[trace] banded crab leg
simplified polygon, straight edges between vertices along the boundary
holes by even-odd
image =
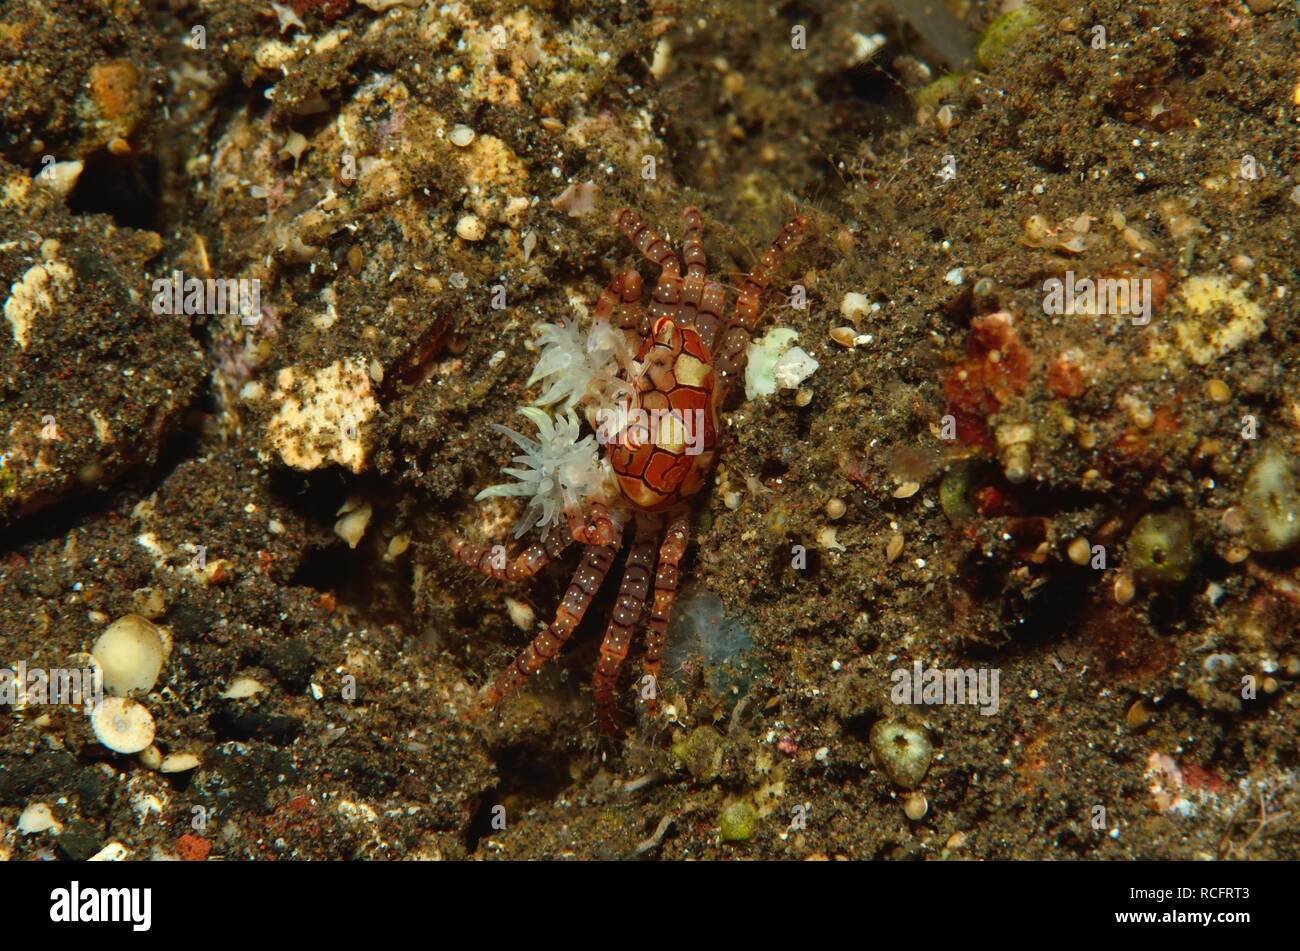
[[[684,210],[683,256],[687,269],[683,285],[679,322],[697,330],[706,348],[711,351],[724,324],[721,315],[725,306],[725,289],[720,282],[706,280],[706,257],[701,237],[702,225],[699,209],[692,206]]]
[[[598,547],[616,542],[621,535],[620,525],[605,503],[595,500],[587,500],[585,509],[566,508],[564,513],[569,527],[568,537],[564,532],[549,532],[543,539],[528,546],[513,558],[507,558],[503,545],[473,544],[451,532],[445,534],[444,539],[455,558],[482,575],[508,583],[520,581],[532,577],[561,555],[572,541]]]
[[[761,298],[782,263],[787,252],[801,237],[807,225],[807,219],[800,215],[788,222],[767,250],[763,252],[753,270],[743,278],[733,315],[714,357],[718,372],[717,403],[721,406],[735,382],[742,374],[745,366],[747,346],[759,324]]]
[[[600,648],[600,653],[593,679],[594,694],[598,720],[603,731],[610,736],[616,733],[616,704],[618,675],[646,606],[655,561],[656,521],[649,518],[639,518],[634,542],[627,557],[618,597]]]
[[[694,328],[705,347],[711,352],[724,326],[722,314],[727,301],[727,290],[717,281],[707,281],[705,247],[700,235],[703,228],[699,215],[699,209],[691,207],[681,214],[686,229],[681,239],[681,252],[686,262],[686,277],[681,288],[681,321]]]
[[[682,298],[683,285],[680,262],[669,244],[652,229],[645,222],[637,213],[625,208],[618,213],[618,223],[631,243],[636,246],[647,260],[661,268],[661,272],[651,293],[651,301],[645,313],[645,318],[638,329],[642,337],[646,336],[662,317],[676,318]]]
[[[640,346],[641,338],[640,326],[642,315],[641,300],[643,289],[643,278],[635,268],[630,267],[615,275],[600,295],[594,309],[594,318],[600,322],[607,322],[623,331],[630,354],[634,357]]]
[[[507,696],[525,683],[558,653],[580,623],[611,566],[620,546],[621,528],[608,544],[587,547],[577,570],[558,607],[554,622],[538,635],[505,667],[501,669],[483,689],[472,712],[481,712],[495,707]]]
[[[616,543],[621,536],[622,526],[620,520],[613,515],[606,503],[593,499],[588,499],[581,506],[565,507],[564,514],[573,540],[588,546],[601,547]]]
[[[460,561],[481,574],[502,582],[517,582],[536,575],[539,571],[562,554],[572,540],[562,532],[550,532],[542,541],[531,544],[512,559],[506,559],[504,545],[472,544],[449,532],[443,537],[454,556]]]
[[[648,701],[648,709],[651,716],[656,715],[660,672],[667,639],[667,630],[670,611],[679,586],[679,567],[689,543],[690,531],[690,508],[684,505],[672,510],[668,517],[666,532],[659,551],[658,566],[655,574],[654,593],[646,635],[645,673],[652,678],[653,691]]]

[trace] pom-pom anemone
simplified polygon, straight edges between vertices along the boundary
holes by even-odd
[[[611,406],[619,396],[632,388],[617,376],[621,366],[625,366],[630,358],[622,332],[605,322],[598,322],[584,334],[576,321],[564,317],[560,323],[545,324],[539,330],[537,339],[542,348],[536,367],[527,381],[529,385],[545,381],[545,389],[533,404],[539,406],[558,405],[561,410],[568,412],[585,399],[600,408]]]
[[[503,471],[519,481],[490,486],[477,494],[476,500],[504,496],[528,498],[528,503],[514,530],[515,537],[520,537],[533,527],[542,528],[544,536],[564,515],[565,510],[578,508],[582,499],[597,489],[604,480],[595,438],[589,434],[580,438],[580,423],[571,410],[554,420],[546,411],[535,407],[522,407],[517,410],[537,427],[537,439],[532,439],[503,425],[492,424],[492,428],[506,435],[522,449],[524,454],[512,458],[517,467],[504,467]]]

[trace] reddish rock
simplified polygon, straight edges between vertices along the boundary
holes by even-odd
[[[212,850],[212,843],[203,837],[190,834],[180,836],[177,845],[180,856],[184,861],[204,861]]]
[[[1029,379],[1033,361],[1031,353],[1021,340],[1010,313],[1002,311],[972,319],[965,359],[950,370],[943,383],[948,409],[956,421],[957,439],[968,445],[978,445],[988,450],[995,448],[985,420],[1013,397],[1024,390]]]

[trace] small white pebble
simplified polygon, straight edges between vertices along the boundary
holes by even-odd
[[[117,842],[111,842],[94,855],[90,857],[87,861],[122,861],[129,853],[125,846]]]
[[[850,292],[845,294],[841,301],[840,310],[841,315],[847,319],[851,320],[864,315],[868,312],[869,302],[865,294]]]
[[[847,549],[838,541],[836,528],[831,526],[826,526],[819,530],[817,537],[817,541],[820,547],[841,552]]]
[[[818,762],[825,761],[828,757],[830,752],[828,747],[822,746],[815,752],[814,757]]]
[[[531,632],[536,622],[536,616],[533,608],[526,603],[507,596],[504,600],[507,611],[512,622],[520,631]]]
[[[462,124],[458,124],[452,130],[449,136],[450,141],[455,145],[462,148],[471,144],[475,137],[475,132],[470,128]]]
[[[53,830],[58,834],[62,827],[55,818],[49,806],[43,802],[32,802],[24,810],[17,821],[17,828],[20,833],[27,835]]]
[[[467,214],[459,219],[456,225],[456,232],[459,237],[467,241],[480,241],[486,234],[486,228],[479,216],[472,214]]]

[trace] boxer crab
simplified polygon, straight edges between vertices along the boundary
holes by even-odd
[[[454,536],[447,539],[458,560],[500,581],[516,582],[535,575],[575,540],[587,547],[552,622],[481,690],[475,710],[491,709],[555,657],[582,620],[619,551],[628,525],[633,536],[615,606],[603,639],[594,676],[594,694],[598,721],[605,732],[614,733],[617,678],[636,630],[648,612],[644,667],[651,687],[657,682],[665,649],[669,612],[679,584],[679,566],[689,542],[691,500],[703,487],[716,452],[717,412],[744,371],[748,344],[761,319],[761,299],[790,246],[799,238],[807,223],[801,216],[788,223],[742,281],[730,319],[724,319],[725,285],[707,278],[700,211],[685,209],[682,258],[634,212],[624,209],[617,215],[620,228],[642,255],[661,270],[647,306],[642,306],[643,278],[633,266],[616,274],[599,297],[594,313],[595,323],[584,344],[574,324],[550,325],[541,332],[542,355],[530,382],[550,380],[540,405],[564,404],[557,419],[535,405],[520,410],[539,429],[536,441],[498,425],[524,452],[506,472],[520,481],[484,489],[476,499],[498,496],[531,497],[515,537],[535,526],[543,529],[542,539],[508,559],[503,546],[474,545]],[[581,404],[606,453],[602,465],[592,435],[579,438],[581,426],[572,410]],[[654,715],[654,689],[641,692]],[[551,530],[563,515],[568,532]]]

